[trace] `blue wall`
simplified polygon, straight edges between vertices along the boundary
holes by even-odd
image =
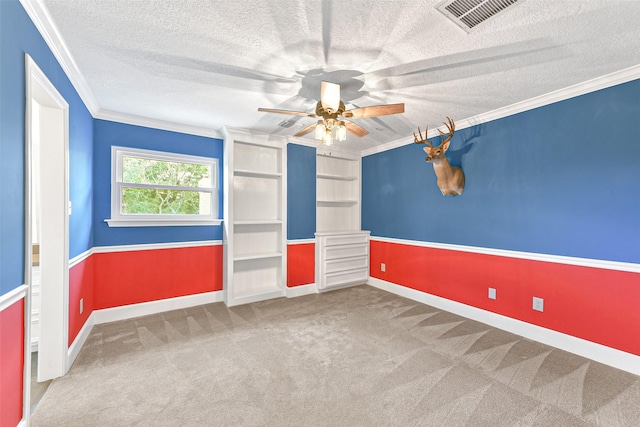
[[[312,147],[294,144],[287,144],[287,239],[291,240],[300,239],[309,239],[315,237],[316,221],[316,149]]]
[[[584,95],[456,132],[448,152],[453,164],[462,165],[467,180],[463,196],[445,197],[440,194],[432,166],[426,163],[423,147],[413,144],[363,158],[363,195],[362,228],[377,236],[626,262],[640,263],[640,140],[638,136],[638,119],[640,115],[640,80]]]
[[[111,217],[111,146],[128,147],[218,158],[220,196],[219,200],[220,218],[222,217],[222,175],[223,165],[222,161],[223,147],[222,140],[191,135],[101,120],[96,120],[94,127],[94,183],[96,196],[94,200],[94,216],[93,221],[95,246],[107,246],[137,244],[213,240],[222,240],[222,226],[135,227],[109,227],[104,220]]]
[[[92,149],[93,119],[62,69],[19,2],[15,0],[1,0],[0,6],[0,201],[0,296],[24,283],[24,162],[25,96],[25,52],[30,55],[69,104],[69,157],[70,195],[74,212],[70,218],[70,257],[74,257],[93,246],[93,238],[91,229],[92,207]]]

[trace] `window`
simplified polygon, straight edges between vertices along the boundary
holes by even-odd
[[[121,147],[112,147],[111,219],[106,220],[110,226],[164,226],[187,225],[219,225],[221,221],[218,216],[218,159]]]

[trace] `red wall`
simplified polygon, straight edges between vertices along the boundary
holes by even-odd
[[[94,307],[93,288],[94,290],[94,256],[90,256],[72,267],[69,272],[69,333],[68,344],[70,347],[80,331],[93,311]],[[84,300],[83,314],[80,314],[80,299]]]
[[[209,246],[102,253],[94,253],[94,272],[93,309],[101,309],[209,292],[222,290],[222,245]]]
[[[24,298],[0,312],[0,427],[14,427],[22,420],[23,391],[24,349]]]
[[[640,274],[627,272],[505,257],[376,241],[371,240],[371,276],[380,279],[513,318],[634,354],[640,356],[640,339],[636,336],[640,329],[640,311],[637,306],[640,299]],[[544,313],[532,310],[532,296],[544,298]],[[497,289],[497,300],[490,300],[487,295],[489,286]],[[386,263],[386,272],[381,272],[380,263]]]
[[[287,287],[293,287],[302,285],[315,283],[315,243],[309,243],[307,244],[292,244],[287,246]]]

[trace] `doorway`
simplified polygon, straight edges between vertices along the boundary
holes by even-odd
[[[34,373],[38,382],[42,383],[65,374],[68,369],[68,237],[69,220],[68,207],[69,194],[68,161],[68,133],[69,123],[68,104],[29,55],[26,55],[25,163],[25,282],[28,287],[25,309],[25,339],[24,414],[27,418],[31,408],[31,369],[32,349],[38,349],[33,359],[38,361]],[[35,314],[37,322],[33,323]]]

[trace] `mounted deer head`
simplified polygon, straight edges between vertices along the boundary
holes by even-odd
[[[442,142],[438,147],[434,147],[432,143],[427,140],[428,126],[426,130],[424,139],[418,126],[419,139],[414,132],[414,142],[418,144],[427,144],[424,150],[427,154],[426,161],[433,164],[434,171],[437,177],[437,184],[443,195],[448,195],[452,196],[461,195],[463,191],[465,183],[465,176],[463,171],[459,167],[451,166],[445,154],[449,147],[451,139],[455,131],[455,124],[451,118],[447,117],[449,123],[444,123],[448,130],[447,134],[439,130]]]

